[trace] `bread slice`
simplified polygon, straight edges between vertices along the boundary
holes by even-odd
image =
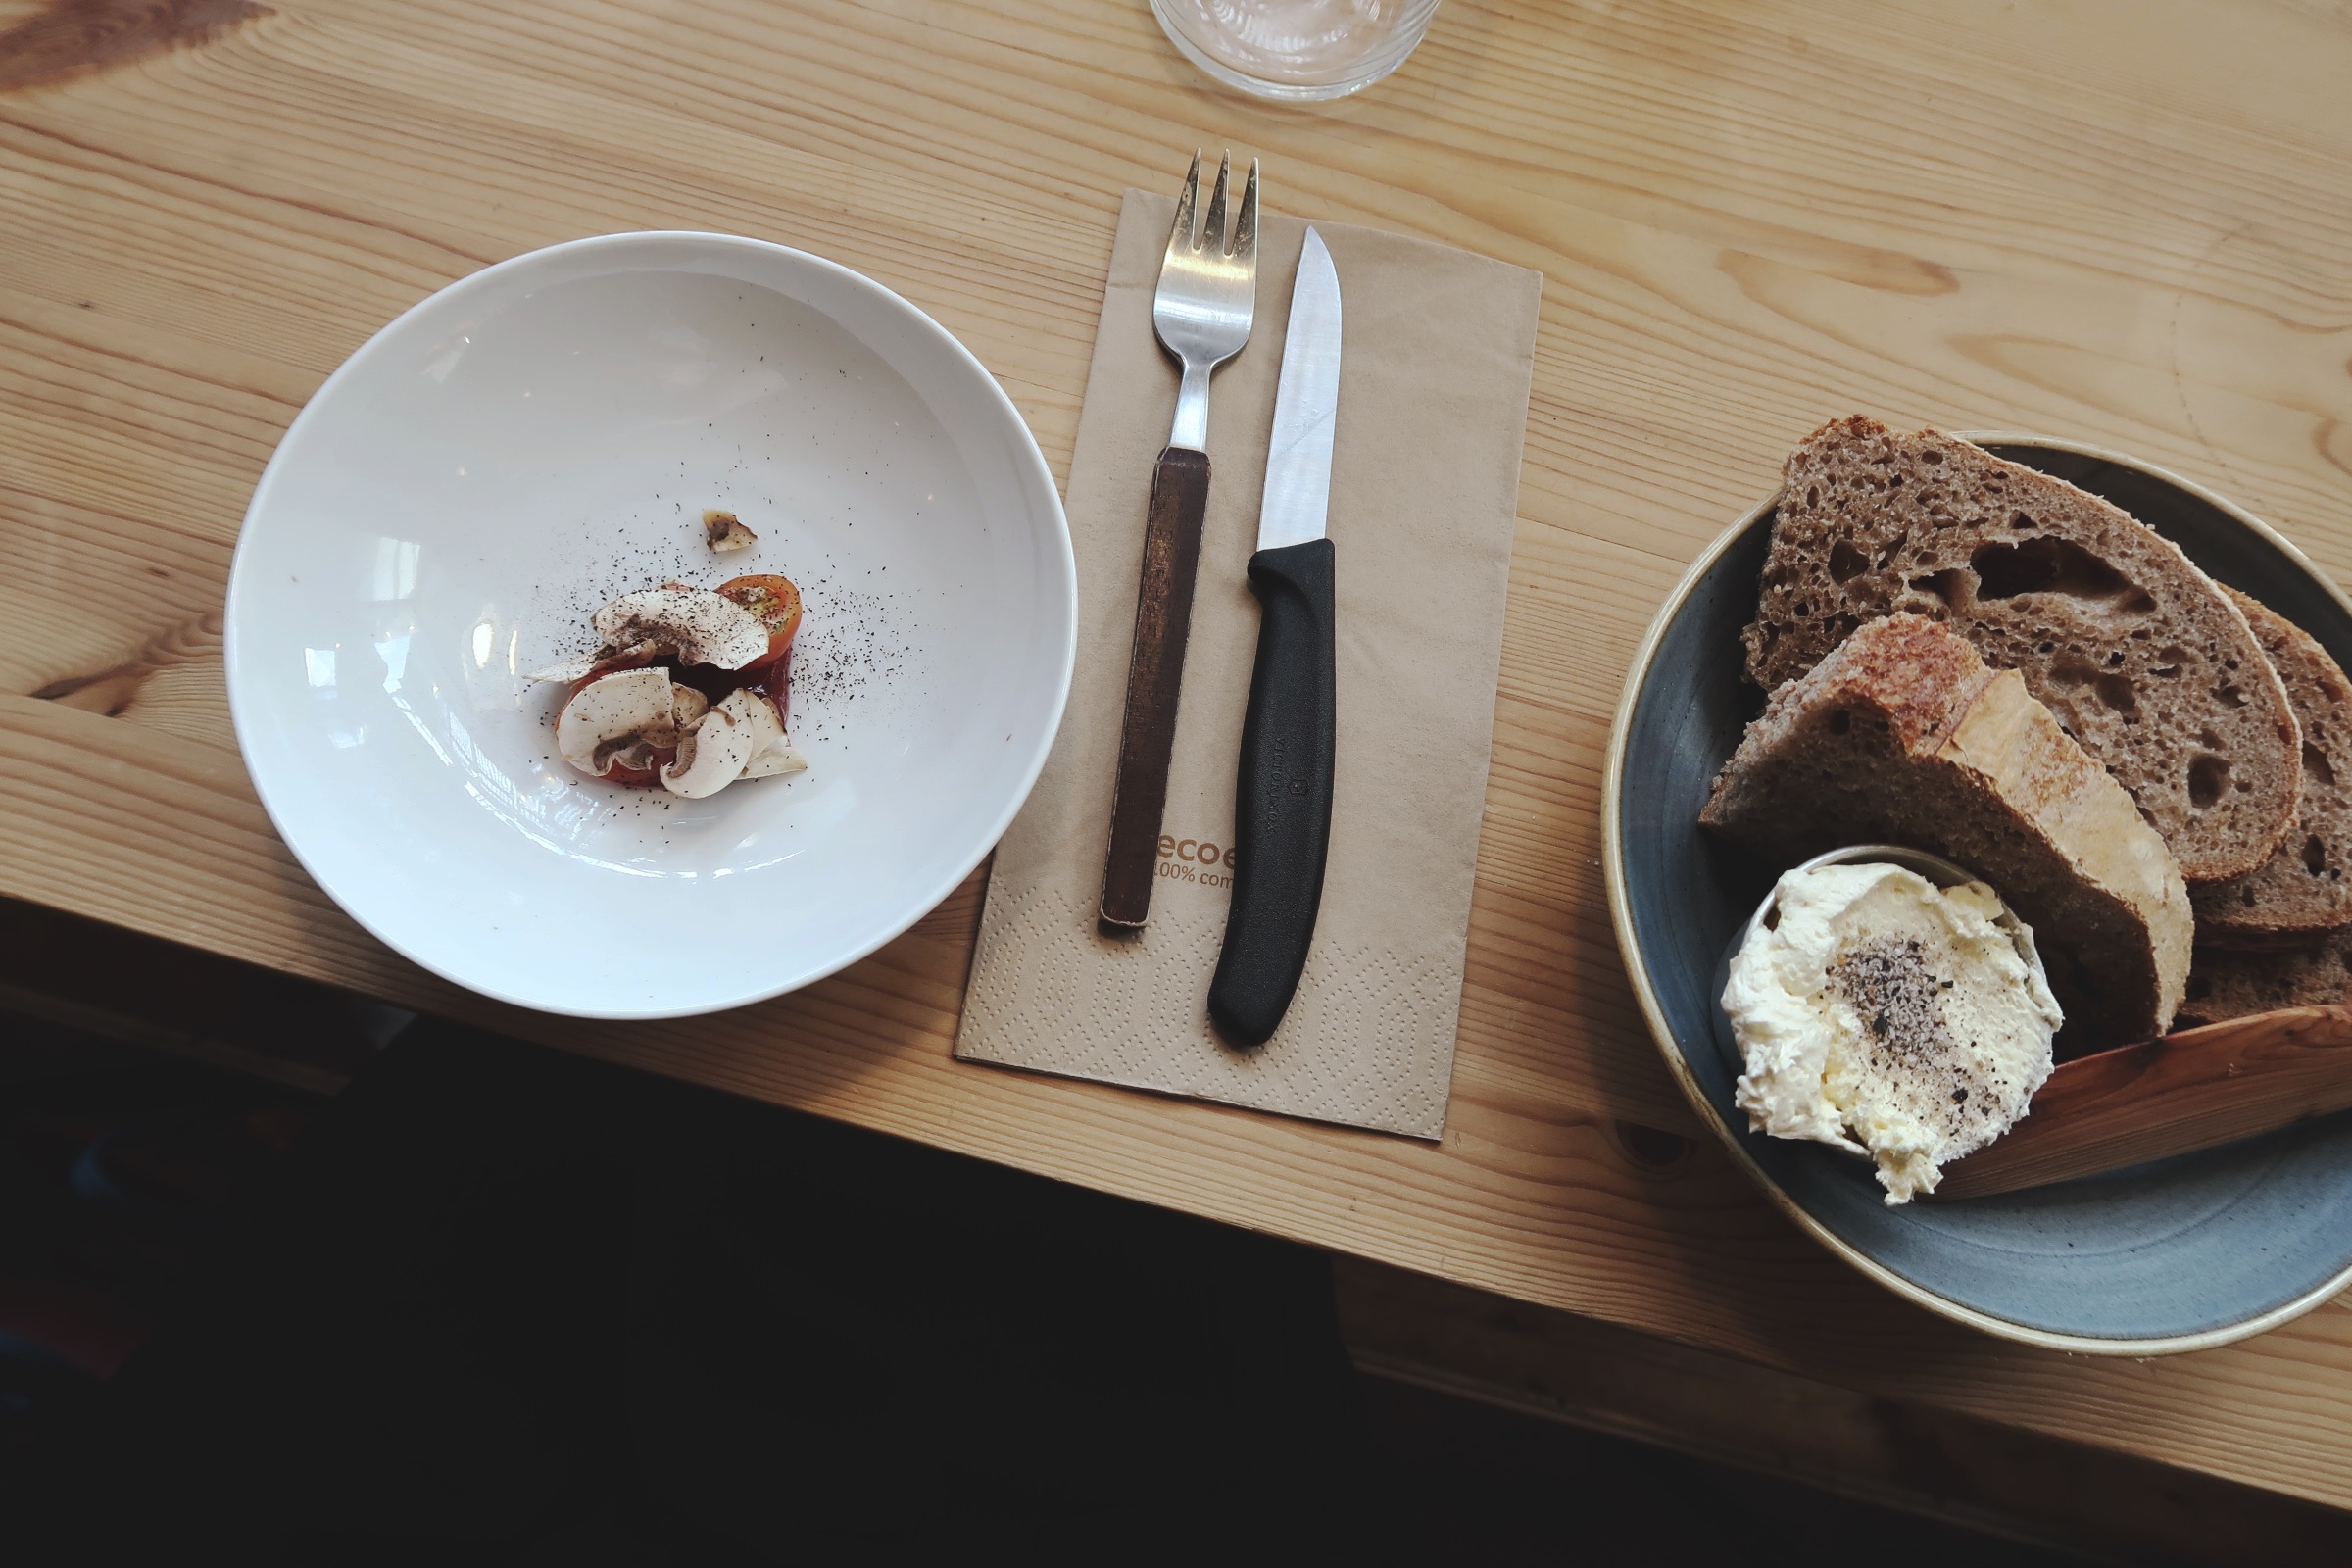
[[[2338,931],[2297,948],[2264,951],[2197,950],[2178,1021],[2181,1026],[2212,1023],[2285,1007],[2352,1003],[2352,931]]]
[[[2272,947],[2303,942],[2352,921],[2352,683],[2317,640],[2247,595],[2226,587],[2286,689],[2301,732],[2302,782],[2296,817],[2283,842],[2260,867],[2244,876],[2198,886],[2191,891],[2199,944],[2220,947]]]
[[[1855,416],[1824,425],[1790,455],[1754,621],[1745,632],[1748,674],[1768,691],[1809,669],[1858,624],[1899,611],[1946,621],[1996,667],[2017,669],[2064,727],[2131,792],[2192,881],[2218,880],[2252,872],[2275,852],[2292,823],[2300,783],[2299,737],[2287,697],[2235,605],[2174,546],[2104,500],[1935,430],[1902,436],[1874,420]]]
[[[2189,965],[2192,925],[2187,890],[2174,858],[2120,785],[2066,734],[2015,671],[1992,671],[1968,642],[1927,618],[1900,613],[1864,624],[1803,677],[1778,689],[1715,782],[1699,821],[1729,838],[1792,859],[1844,844],[1884,840],[1940,853],[1982,876],[2033,929],[2067,1021],[2061,1042],[2069,1054],[2164,1033],[2180,1002]]]

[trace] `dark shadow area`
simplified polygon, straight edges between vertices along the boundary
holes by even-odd
[[[1120,1559],[1196,1553],[1635,1564],[1778,1555],[1776,1544],[1900,1539],[1915,1563],[2082,1561],[1353,1370],[1339,1333],[1321,1253],[841,1126],[427,1020],[376,1053],[371,1018],[330,992],[221,964],[193,1019],[135,980],[106,995],[107,1014],[235,1047],[308,1034],[292,1060],[359,1065],[351,1087],[333,1098],[15,1012],[0,1012],[0,1477],[14,1561],[236,1560],[253,1563],[738,1562],[1002,1547]],[[47,979],[74,992],[73,954],[52,930]],[[160,945],[153,975],[215,961]],[[119,977],[128,939],[93,928]]]
[[[1657,1568],[1666,1564],[1794,1563],[1810,1555],[1818,1543],[1899,1542],[1906,1568],[1968,1568],[1995,1562],[2007,1568],[2057,1568],[2095,1560],[2023,1544],[1433,1390],[1368,1377],[1362,1382],[1368,1424],[1385,1459],[1420,1495],[1416,1523],[1446,1544],[1437,1560],[1489,1564],[1579,1564],[1598,1568]]]

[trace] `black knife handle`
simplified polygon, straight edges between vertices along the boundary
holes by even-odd
[[[1250,584],[1261,605],[1261,625],[1242,739],[1236,800],[1234,887],[1223,945],[1208,999],[1209,1015],[1222,1034],[1236,1045],[1256,1046],[1272,1036],[1293,999],[1310,949],[1325,875],[1333,796],[1336,732],[1335,554],[1326,538],[1258,552],[1248,564]]]

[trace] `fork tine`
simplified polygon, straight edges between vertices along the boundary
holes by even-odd
[[[1227,199],[1230,170],[1230,152],[1222,156],[1211,201],[1201,234],[1200,248],[1213,256],[1221,256],[1224,251],[1227,212]]]
[[[1253,158],[1250,166],[1235,230],[1232,255],[1244,264],[1253,264],[1255,250],[1259,186],[1259,161]]]
[[[1171,255],[1180,248],[1191,249],[1194,239],[1194,219],[1201,158],[1200,152],[1197,150],[1186,180],[1178,200],[1168,248]]]

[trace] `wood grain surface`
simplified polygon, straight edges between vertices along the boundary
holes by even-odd
[[[1144,548],[1100,908],[1103,925],[1134,930],[1147,924],[1154,883],[1211,468],[1207,453],[1170,446],[1157,458],[1144,532]]]
[[[1605,728],[1631,648],[1687,560],[1762,493],[1791,442],[1830,414],[2056,433],[2122,448],[2212,485],[2274,521],[2343,581],[2352,558],[2352,15],[2332,0],[1449,0],[1414,60],[1361,98],[1311,110],[1250,104],[1195,76],[1135,0],[710,0],[703,5],[217,0],[0,0],[0,891],[619,1059],[1685,1341],[1800,1373],[2352,1506],[2352,1313],[2339,1303],[2244,1345],[2150,1364],[2073,1359],[1993,1342],[1894,1301],[1785,1225],[1692,1131],[1631,1005],[1604,909],[1595,816]],[[273,443],[308,395],[374,327],[441,284],[520,250],[596,231],[663,225],[733,230],[813,249],[874,276],[940,318],[1000,378],[1064,473],[1121,187],[1172,185],[1197,145],[1264,157],[1270,206],[1446,238],[1547,273],[1450,1124],[1437,1147],[952,1062],[948,1049],[977,914],[978,880],[875,958],[788,1000],[695,1024],[596,1027],[514,1013],[456,994],[391,956],[328,904],[274,837],[238,764],[221,697],[220,606],[241,511]]]
[[[2034,1097],[2028,1117],[1996,1142],[1949,1167],[1934,1196],[1938,1200],[2016,1191],[2108,1171],[2243,1139],[2307,1118],[2352,1107],[2352,1010],[2341,1006],[2307,1006],[2250,1015],[2061,1062]]]

